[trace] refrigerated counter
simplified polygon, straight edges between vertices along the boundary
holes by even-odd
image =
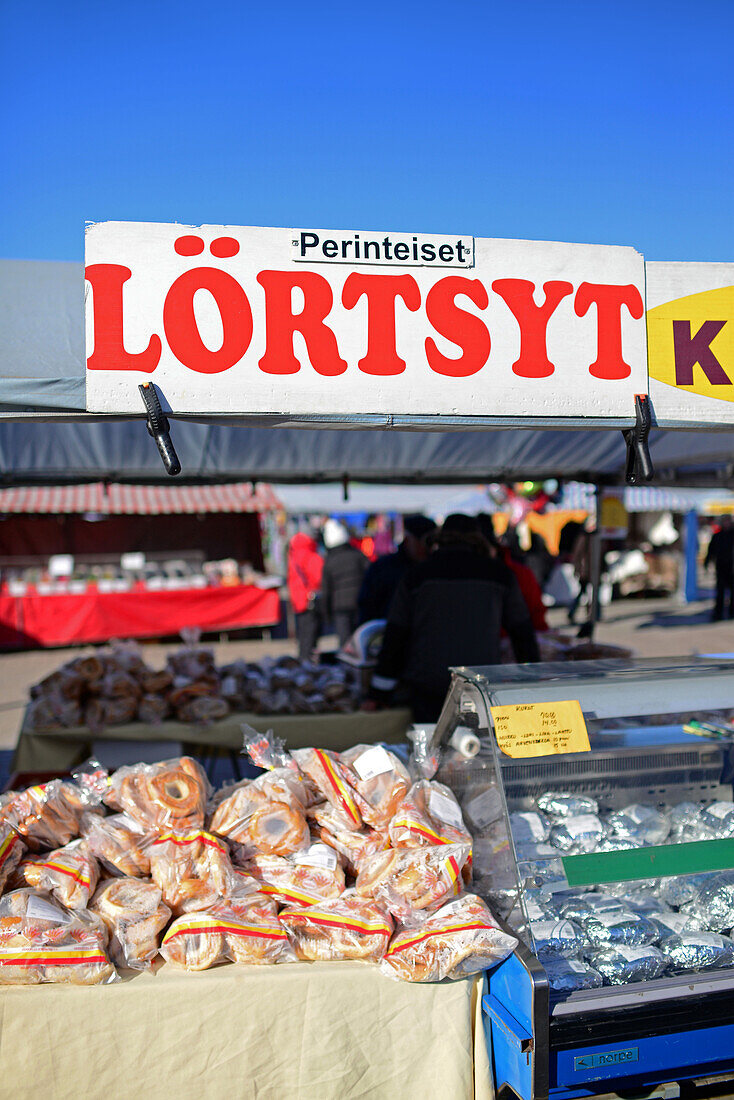
[[[445,745],[461,726],[480,735],[481,751],[469,762],[446,746],[437,778],[454,788],[473,833],[475,886],[521,941],[515,953],[487,976],[482,1009],[497,1091],[523,1098],[582,1097],[653,1088],[663,1082],[734,1081],[734,817],[733,772],[734,660],[684,659],[585,662],[573,665],[501,666],[454,670],[452,685],[430,748]],[[499,750],[491,710],[493,706],[578,700],[588,729],[590,751],[517,758]]]

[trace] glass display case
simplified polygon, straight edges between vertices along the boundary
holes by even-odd
[[[428,751],[444,746],[437,778],[454,789],[473,834],[475,888],[521,940],[515,955],[490,975],[484,1003],[498,1086],[509,1085],[519,1096],[589,1096],[620,1080],[626,1088],[705,1075],[730,1075],[734,1063],[734,899],[734,661],[691,659],[604,661],[455,670],[451,689]],[[499,749],[492,708],[578,700],[588,732],[589,752],[512,757]],[[470,732],[479,737],[480,750],[472,759],[451,748]]]

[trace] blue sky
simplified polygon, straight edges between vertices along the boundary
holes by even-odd
[[[635,245],[649,259],[734,260],[734,0],[577,2],[473,3],[254,4],[225,2],[0,0],[0,127],[3,151],[0,172],[0,257],[82,260],[84,221],[114,219],[419,231]]]

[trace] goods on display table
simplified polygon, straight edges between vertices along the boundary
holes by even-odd
[[[579,1088],[603,1091],[708,1075],[734,1076],[734,1030],[730,1022],[734,994],[734,663],[720,660],[603,660],[576,665],[497,667],[456,671],[447,708],[422,758],[437,761],[437,744],[466,727],[481,739],[481,751],[469,762],[445,755],[436,776],[454,790],[473,835],[474,887],[520,940],[517,950],[488,976],[484,1026],[491,1037],[496,1088],[509,1084],[520,1097],[576,1095]],[[570,733],[559,718],[569,701],[578,701],[588,738],[586,751],[559,752],[558,737]],[[520,1064],[514,1048],[525,1043],[534,1052]],[[529,721],[530,740],[522,741]]]

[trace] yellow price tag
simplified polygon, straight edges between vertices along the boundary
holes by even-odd
[[[578,700],[497,706],[490,708],[494,724],[498,746],[503,753],[511,757],[530,757],[590,751],[587,727]]]

